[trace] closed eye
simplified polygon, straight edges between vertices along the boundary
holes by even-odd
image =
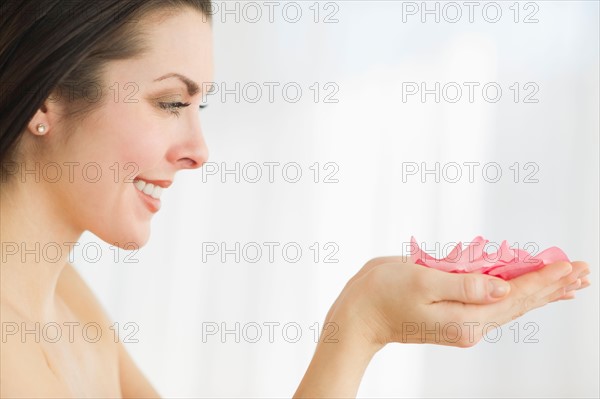
[[[162,109],[166,110],[176,116],[180,115],[179,109],[188,107],[192,104],[190,103],[174,102],[160,102],[159,105]],[[205,104],[199,106],[199,110],[202,110],[208,106]]]
[[[191,105],[190,103],[174,102],[159,102],[159,104],[160,108],[166,110],[176,116],[180,115],[179,109],[187,107]]]

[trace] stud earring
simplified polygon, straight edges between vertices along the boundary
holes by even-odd
[[[43,124],[38,124],[37,127],[37,132],[41,134],[45,133],[46,131],[46,126]]]

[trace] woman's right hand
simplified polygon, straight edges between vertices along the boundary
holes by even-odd
[[[588,265],[584,262],[557,262],[509,281],[482,274],[457,274],[444,272],[414,264],[406,257],[384,257],[371,260],[348,282],[328,313],[317,348],[309,366],[293,398],[340,397],[355,397],[364,372],[375,353],[389,342],[431,343],[464,347],[474,346],[489,331],[534,309],[556,300],[572,298],[574,290],[588,286]]]
[[[560,299],[574,298],[574,291],[589,286],[589,268],[585,262],[558,262],[508,281],[482,274],[465,274],[449,273],[414,264],[406,257],[384,257],[371,260],[350,280],[330,310],[326,321],[338,324],[340,336],[358,335],[377,350],[390,342],[421,343],[430,343],[463,347],[470,347],[480,341],[484,334],[534,309]]]

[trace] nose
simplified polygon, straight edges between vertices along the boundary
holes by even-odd
[[[187,128],[187,132],[183,131],[176,133],[182,135],[176,146],[173,146],[168,157],[170,162],[174,164],[179,169],[196,169],[201,167],[207,162],[209,155],[209,151],[201,129],[199,121],[197,121]]]

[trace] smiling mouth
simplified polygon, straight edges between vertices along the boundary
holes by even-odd
[[[163,192],[164,188],[154,184],[138,179],[133,182],[133,183],[137,190],[146,195],[154,199],[159,200]]]

